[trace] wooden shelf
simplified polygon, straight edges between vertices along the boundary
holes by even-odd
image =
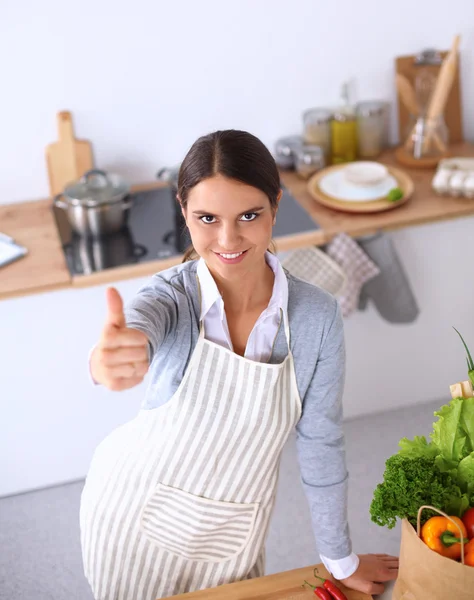
[[[128,279],[148,276],[181,262],[181,255],[171,258],[110,269],[90,275],[71,277],[68,271],[51,207],[51,199],[6,205],[0,205],[0,231],[12,237],[20,244],[28,248],[29,252],[27,256],[5,267],[0,268],[0,300],[30,294],[60,289],[98,285]],[[410,201],[396,209],[378,214],[355,214],[339,212],[324,207],[316,202],[307,191],[307,182],[290,172],[281,172],[282,182],[321,228],[312,232],[275,239],[277,250],[282,251],[313,245],[323,245],[339,233],[344,232],[353,237],[358,237],[382,230],[387,231],[412,226],[474,215],[474,201],[469,199],[437,196],[430,187],[434,170],[403,169],[412,177],[415,184],[415,191]],[[451,146],[452,156],[474,156],[474,144],[461,143]],[[388,165],[401,166],[396,163],[393,151],[388,151],[378,160]],[[159,187],[164,184],[156,182],[134,186],[131,191],[140,191]]]
[[[412,177],[415,185],[415,190],[411,200],[402,206],[386,212],[374,214],[358,214],[339,212],[325,207],[317,203],[306,189],[307,183],[299,178],[294,172],[282,173],[282,180],[284,184],[320,226],[324,233],[324,244],[329,241],[340,232],[344,232],[353,237],[358,237],[381,230],[389,231],[401,228],[474,215],[474,201],[470,199],[436,195],[430,186],[434,173],[434,169],[412,169],[400,167]],[[474,144],[461,143],[451,146],[451,155],[456,156],[474,157]],[[395,160],[393,151],[388,151],[377,160],[387,165],[400,166]]]

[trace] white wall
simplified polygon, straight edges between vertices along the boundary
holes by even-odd
[[[216,128],[245,128],[255,133],[271,146],[280,135],[300,130],[302,111],[310,106],[338,103],[341,81],[354,78],[359,99],[376,98],[394,100],[394,56],[414,53],[425,46],[449,47],[456,32],[462,35],[462,84],[467,136],[474,140],[474,115],[468,108],[474,100],[473,24],[474,4],[471,0],[416,0],[381,1],[265,0],[154,0],[51,0],[14,2],[6,0],[0,3],[0,27],[1,85],[0,203],[45,196],[48,192],[44,154],[46,144],[56,139],[56,111],[69,108],[74,114],[77,136],[93,141],[98,166],[120,172],[132,181],[151,180],[159,166],[177,163],[197,136]]]
[[[312,0],[281,1],[195,2],[108,1],[77,3],[46,0],[39,4],[31,2],[2,4],[0,11],[0,54],[3,58],[0,101],[0,204],[48,195],[43,147],[55,138],[55,111],[69,108],[74,114],[78,136],[93,140],[98,166],[123,173],[132,181],[152,180],[157,167],[177,162],[198,134],[220,127],[243,127],[256,133],[270,146],[278,136],[300,129],[300,111],[310,106],[336,102],[341,79],[356,78],[360,98],[393,98],[393,57],[430,45],[448,47],[455,32],[462,33],[463,99],[466,108],[474,102],[474,84],[472,59],[474,6],[470,0],[454,0],[447,6],[425,0],[415,3],[404,0],[383,7],[375,0],[329,4]],[[132,417],[140,404],[143,387],[117,395],[89,385],[86,369],[87,352],[98,336],[104,314],[104,286],[80,290],[56,292],[0,302],[0,496],[84,476],[93,448],[114,426]],[[348,372],[345,403],[347,417],[449,396],[449,384],[465,377],[464,355],[452,325],[461,330],[474,348],[474,283],[470,242],[474,218],[403,230],[393,236],[412,282],[423,313],[415,324],[397,327],[382,321],[372,308],[347,319]],[[133,280],[117,284],[126,300],[144,280]],[[474,140],[473,112],[465,109],[466,135]]]

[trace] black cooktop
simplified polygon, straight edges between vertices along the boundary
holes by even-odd
[[[171,186],[132,194],[133,202],[127,225],[122,231],[96,239],[83,238],[73,233],[64,211],[57,207],[52,207],[55,217],[67,262],[71,275],[85,275],[111,268],[161,259],[182,254],[190,243],[189,234],[175,197],[175,193]],[[273,233],[273,238],[318,230],[318,226],[284,187]]]

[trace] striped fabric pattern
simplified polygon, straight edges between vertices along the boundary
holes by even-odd
[[[226,503],[196,496],[175,488],[159,485],[157,490],[147,504],[142,517],[142,529],[153,541],[178,555],[188,559],[214,561],[226,560],[241,551],[247,542],[255,520],[257,504]]]
[[[205,339],[202,332],[185,375],[174,397],[166,404],[156,409],[140,411],[135,419],[114,431],[99,446],[94,455],[82,496],[80,520],[84,571],[97,600],[153,600],[263,575],[264,561],[264,544],[275,495],[281,451],[289,434],[299,420],[301,409],[291,352],[282,364],[264,364],[251,361]]]

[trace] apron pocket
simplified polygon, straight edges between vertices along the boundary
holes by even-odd
[[[141,518],[141,529],[150,540],[165,550],[189,560],[216,562],[225,561],[238,554],[247,546],[253,532],[258,507],[257,503],[247,504],[219,501],[194,495],[179,489],[162,484],[159,484],[145,506]]]

